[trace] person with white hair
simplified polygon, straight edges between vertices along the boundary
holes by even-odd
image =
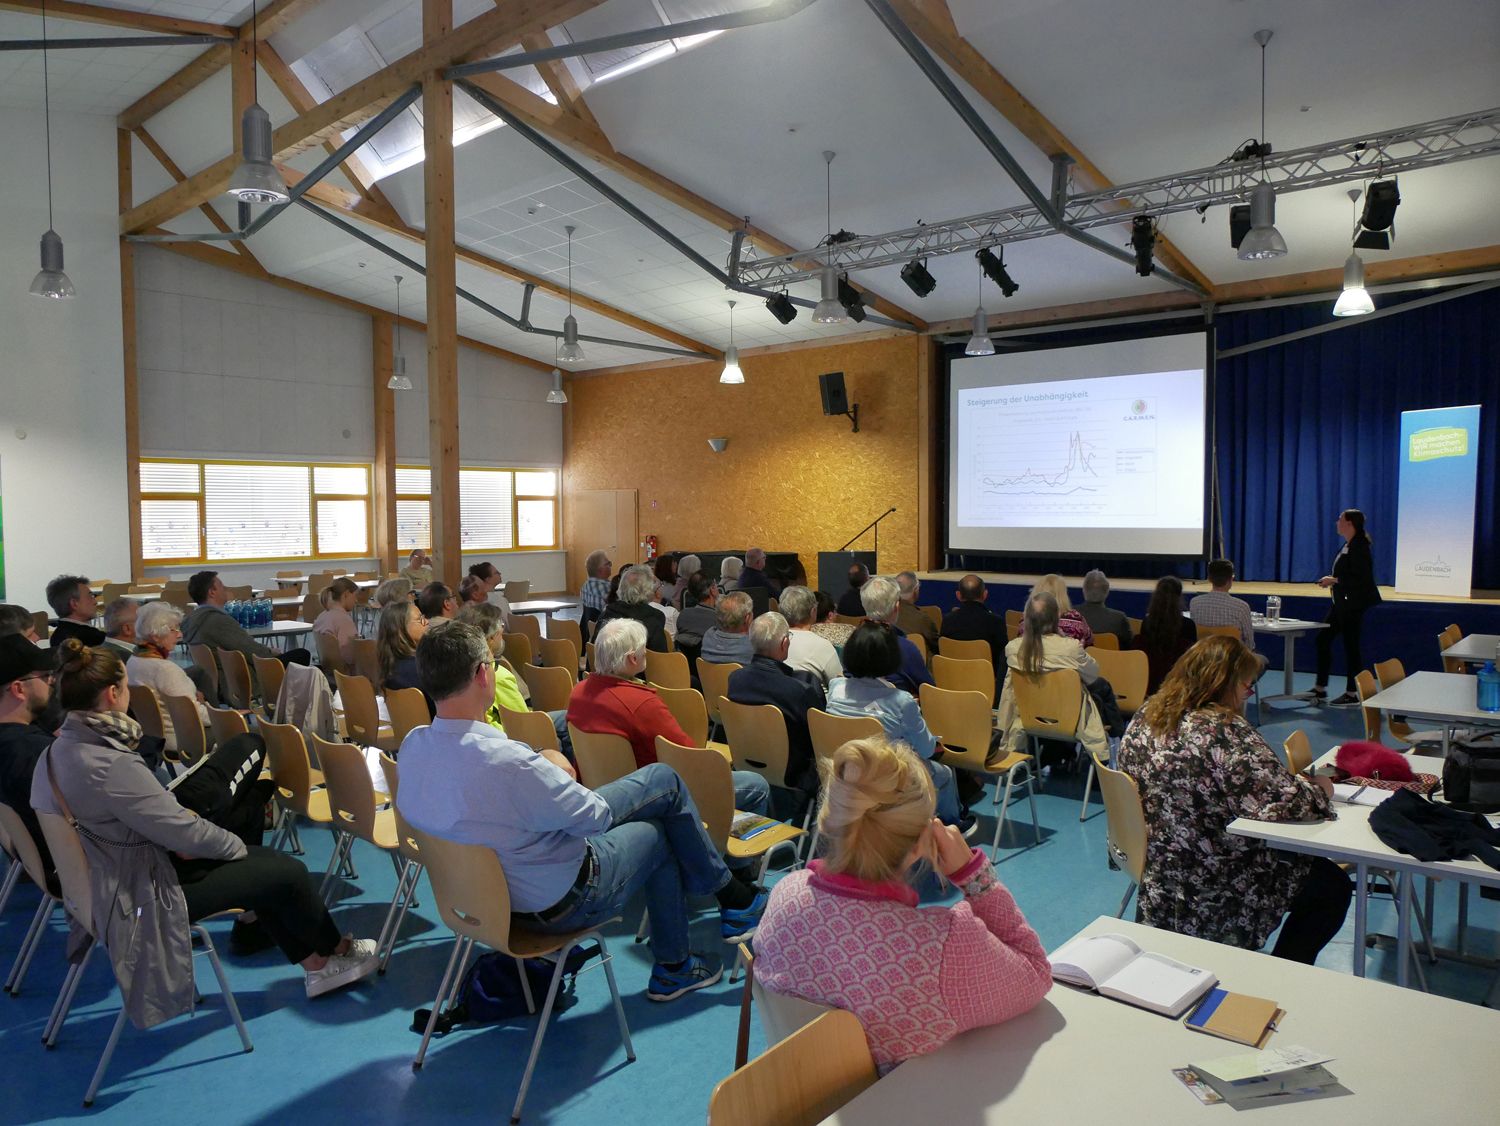
[[[598,622],[596,641],[606,623],[623,618],[636,621],[643,625],[647,633],[647,649],[658,652],[667,652],[666,617],[653,604],[656,598],[657,580],[651,568],[643,564],[637,564],[626,569],[620,580],[616,599],[608,603]]]
[[[815,799],[818,787],[815,761],[807,718],[810,710],[825,708],[825,691],[814,674],[796,672],[786,663],[792,634],[786,618],[780,612],[769,612],[756,617],[749,633],[754,655],[750,664],[733,672],[728,679],[728,698],[738,704],[775,706],[784,718],[788,740],[788,761],[781,787],[797,796],[786,812],[788,820],[800,822],[809,802]]]
[[[580,625],[585,637],[589,637],[589,626],[602,615],[609,601],[611,568],[613,564],[604,550],[596,549],[588,554],[585,560],[585,580],[580,591],[581,618]]]
[[[183,615],[180,609],[168,602],[155,601],[140,608],[135,625],[137,648],[126,664],[126,677],[129,685],[149,687],[164,701],[165,697],[184,697],[194,700],[201,721],[206,727],[210,719],[203,696],[183,668],[171,658],[182,636],[180,625]],[[176,752],[177,744],[170,717],[163,703],[162,720],[166,750]]]
[[[900,591],[897,583],[889,577],[877,575],[870,578],[859,588],[859,596],[866,619],[890,624],[897,637],[901,655],[901,666],[898,672],[888,679],[894,686],[916,696],[922,684],[934,683],[922,654],[897,624],[900,602]]]
[[[779,599],[779,610],[789,626],[789,650],[784,662],[794,671],[809,673],[816,677],[825,691],[833,680],[844,675],[842,662],[833,643],[813,630],[816,623],[817,595],[806,586],[794,585],[785,588]]]
[[[907,570],[898,573],[895,578],[899,591],[898,617],[895,625],[908,635],[918,634],[924,639],[929,655],[938,652],[939,640],[938,624],[917,606],[921,583],[913,571]]]
[[[765,588],[771,595],[775,595],[780,589],[780,585],[765,571],[767,559],[765,551],[759,547],[751,547],[746,551],[744,563],[738,582],[738,589],[747,590],[758,587]]]
[[[1119,640],[1121,650],[1131,649],[1133,634],[1127,615],[1121,611],[1108,607],[1106,603],[1111,587],[1108,579],[1102,570],[1094,569],[1084,575],[1081,584],[1084,601],[1082,605],[1075,608],[1094,634],[1113,633]]]
[[[677,563],[677,572],[674,585],[665,600],[680,612],[691,607],[695,603],[688,601],[688,587],[691,576],[701,569],[701,558],[695,554],[688,554],[680,557]]]
[[[721,593],[726,593],[737,589],[744,567],[743,561],[737,557],[729,556],[721,560],[720,577],[717,585]]]

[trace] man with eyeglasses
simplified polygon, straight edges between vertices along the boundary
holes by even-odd
[[[53,742],[53,733],[45,730],[37,723],[48,703],[52,681],[52,655],[19,634],[0,636],[0,801],[14,810],[25,824],[39,850],[51,884],[54,869],[30,801],[34,768],[42,753]],[[52,894],[58,894],[58,888],[51,887]]]

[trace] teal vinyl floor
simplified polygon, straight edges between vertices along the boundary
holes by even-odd
[[[117,991],[104,958],[93,961],[57,1048],[45,1051],[38,1039],[64,972],[64,926],[56,914],[19,997],[0,996],[0,1055],[6,1077],[0,1123],[93,1119],[110,1123],[297,1123],[504,1122],[509,1114],[533,1033],[535,1017],[455,1033],[435,1042],[420,1074],[409,1067],[420,1037],[408,1030],[414,1009],[430,1003],[451,948],[451,936],[436,921],[425,880],[419,909],[409,916],[388,975],[310,1002],[304,998],[301,974],[272,951],[244,959],[224,953],[226,967],[256,1046],[243,1055],[208,967],[197,960],[205,1003],[194,1014],[145,1033],[127,1028],[94,1108],[85,1111],[81,1098],[118,1009]],[[668,1126],[703,1122],[711,1089],[732,1067],[740,989],[727,982],[665,1005],[645,1000],[650,957],[632,941],[637,911],[608,933],[639,1059],[626,1063],[601,972],[587,972],[549,1031],[525,1110],[525,1122],[573,1126]],[[1103,810],[1096,793],[1088,821],[1078,821],[1082,775],[1049,777],[1037,801],[1044,842],[1035,846],[1026,805],[1015,806],[999,856],[999,872],[1050,949],[1099,915],[1114,914],[1128,880],[1105,865]],[[335,912],[343,929],[374,937],[394,888],[393,867],[373,850],[358,846],[358,886],[347,886]],[[1273,747],[1300,725],[1319,751],[1359,733],[1358,711],[1271,705],[1262,728]],[[1494,970],[1445,961],[1427,969],[1433,991],[1469,1003],[1481,1003],[1494,981]],[[37,903],[36,889],[23,884],[0,919],[0,962],[7,970]],[[1496,953],[1500,904],[1472,896],[1468,949],[1481,954]],[[1457,916],[1456,887],[1438,886],[1437,940],[1452,946]],[[694,926],[695,946],[718,957],[717,915],[705,900]],[[1353,912],[1343,932],[1320,958],[1320,966],[1350,972]],[[304,827],[307,863],[320,873],[330,850],[329,834]],[[1369,976],[1395,981],[1395,954],[1371,950]],[[1395,919],[1388,900],[1374,899],[1370,929],[1392,932]],[[221,949],[227,946],[227,924],[213,924]],[[751,1050],[762,1044],[756,1025]]]

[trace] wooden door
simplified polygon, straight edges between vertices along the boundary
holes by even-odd
[[[641,553],[638,525],[637,490],[581,490],[570,496],[572,539],[568,547],[569,591],[578,592],[585,578],[584,563],[591,551],[602,548],[616,566],[629,562],[638,562]]]

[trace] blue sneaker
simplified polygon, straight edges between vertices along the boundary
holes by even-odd
[[[721,936],[726,943],[738,945],[752,939],[768,903],[768,893],[761,889],[748,907],[741,909],[733,909],[721,908]]]
[[[648,986],[647,996],[649,1000],[662,1002],[674,1000],[689,992],[715,984],[722,978],[722,967],[691,953],[679,970],[670,970],[660,963],[655,964]]]

